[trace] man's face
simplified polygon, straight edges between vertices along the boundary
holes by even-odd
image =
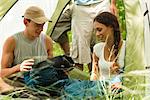
[[[43,27],[45,23],[41,24],[38,24],[34,22],[31,20],[27,22],[29,23],[25,26],[27,26],[27,29],[31,36],[36,37],[38,37],[41,33],[43,31]]]

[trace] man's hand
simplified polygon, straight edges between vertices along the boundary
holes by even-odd
[[[118,16],[118,10],[116,6],[116,0],[111,0],[110,9],[111,13],[115,15],[116,16]]]
[[[20,65],[20,71],[30,71],[32,68],[33,63],[34,65],[34,59],[27,59],[29,60],[24,60]]]
[[[118,14],[118,10],[116,6],[117,5],[112,4],[111,3],[110,8],[111,13],[113,13],[116,17]]]

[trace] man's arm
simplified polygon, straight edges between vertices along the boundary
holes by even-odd
[[[45,40],[47,41],[45,41],[46,45],[47,52],[48,54],[48,58],[52,58],[53,56],[53,44],[52,39],[48,36],[47,35]]]
[[[111,0],[111,2],[110,9],[113,14],[117,16],[118,12],[116,5],[116,0]]]
[[[116,0],[111,0],[111,3],[116,4]]]
[[[1,67],[2,67],[0,75],[2,77],[10,75],[19,71],[20,71],[20,65],[18,65],[11,67],[13,62],[14,56],[15,43],[15,39],[13,37],[9,37],[5,42],[3,48],[2,58],[1,63]]]

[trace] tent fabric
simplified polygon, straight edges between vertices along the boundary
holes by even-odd
[[[66,97],[67,99],[76,97],[80,99],[83,98],[96,97],[103,96],[104,94],[104,90],[109,84],[109,80],[105,81],[91,81],[87,80],[71,79],[68,76],[65,72],[71,71],[74,67],[73,68],[74,63],[71,57],[70,57],[63,55],[64,56],[59,56],[40,62],[37,64],[33,65],[33,69],[29,72],[24,73],[24,77],[25,79],[26,85],[30,87],[34,90],[38,90],[50,93],[50,95],[58,96],[65,95],[65,99]]]
[[[150,5],[150,1],[148,0],[133,0],[135,1],[128,0],[124,0],[125,10],[126,25],[127,29],[126,44],[126,52],[125,69],[125,73],[136,70],[141,70],[148,69],[149,71],[150,61],[150,52],[149,54],[150,48],[149,44],[150,42]],[[148,84],[150,83],[150,79],[149,76],[146,75],[146,77],[136,75],[138,76],[126,77],[131,81],[124,81],[124,85],[129,88],[133,90],[138,90],[143,92],[145,96],[148,96],[150,94],[150,90],[149,86],[144,87],[140,87],[139,84]],[[141,95],[134,95],[135,99],[140,99],[141,97]],[[136,84],[135,82],[136,80]],[[134,83],[134,87],[133,85]]]
[[[74,63],[71,57],[64,55],[62,56],[57,56],[50,59],[51,58],[44,60],[46,61],[39,62],[39,63],[32,66],[32,70],[28,72],[26,72],[24,76],[25,80],[25,81],[27,84],[28,85],[34,85],[35,82],[35,85],[46,86],[50,84],[52,84],[57,81],[60,80],[64,79],[68,79],[68,75],[65,72],[71,68]],[[34,80],[36,81],[33,81]]]
[[[149,70],[150,68],[150,52],[149,54],[150,50],[150,0],[140,0],[140,3],[141,7],[144,20],[143,21],[145,27],[144,28],[144,42],[145,44],[144,43],[145,55],[145,69]],[[145,90],[145,95],[148,96],[149,96],[150,92],[150,88],[148,85]],[[149,74],[147,77],[146,75],[145,82],[145,83],[149,84],[150,83],[150,79]]]
[[[145,59],[146,63],[146,66],[150,66],[150,52],[149,54],[150,48],[150,44],[149,46],[150,40],[150,0],[141,0],[140,3],[142,9],[142,13],[144,18],[144,27],[145,25],[144,30],[144,40],[145,46],[144,44],[145,50],[145,57],[146,61]]]
[[[11,10],[11,7],[19,0],[0,0],[0,22],[2,19],[9,10],[10,8]]]
[[[145,69],[146,66],[150,60],[148,57],[145,56],[149,56],[150,58],[150,53],[148,53],[150,49],[149,42],[150,44],[150,39],[149,41],[150,36],[150,32],[148,32],[149,27],[150,28],[148,24],[149,23],[147,19],[148,17],[147,18],[148,13],[145,17],[144,14],[146,10],[146,6],[144,0],[124,0],[125,10],[126,25],[127,29],[126,42],[126,49],[125,66],[125,73],[129,73],[130,71],[141,70],[141,71]],[[138,100],[145,95],[145,88],[140,86],[139,84],[145,84],[145,78],[143,74],[143,76],[135,75],[130,76],[132,77],[127,77],[124,79],[125,81],[123,82],[125,86],[132,90],[142,91],[144,93],[142,94],[138,94],[134,96],[133,97],[133,98]],[[128,99],[129,96],[124,96],[124,99]],[[127,81],[126,79],[130,80],[131,81]],[[129,95],[131,96],[130,93]],[[150,0],[146,0],[148,1]],[[147,60],[149,59],[149,61]]]
[[[103,89],[106,89],[106,85],[108,85],[107,81],[103,82],[105,81],[96,81],[82,80],[83,81],[79,80],[67,80],[66,84],[67,82],[67,84],[64,85],[64,92],[63,90],[65,97],[66,100],[70,100],[74,99],[79,100],[82,98],[86,98],[84,99],[90,98],[88,99],[93,98],[100,97],[104,96],[104,92],[105,90]]]

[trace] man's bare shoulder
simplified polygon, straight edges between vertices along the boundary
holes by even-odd
[[[15,42],[15,40],[14,36],[11,36],[7,38],[6,41]]]
[[[52,37],[50,37],[46,35],[46,40],[45,38],[46,42],[45,40],[46,44],[47,51],[49,58],[53,57],[53,42],[51,38]]]
[[[11,36],[7,38],[4,44],[4,47],[13,48],[15,48],[16,42],[14,37],[12,36]]]
[[[50,36],[46,35],[46,41],[52,42],[52,40]]]

